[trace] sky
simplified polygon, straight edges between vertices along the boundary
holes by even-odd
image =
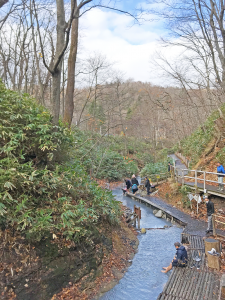
[[[84,14],[80,20],[80,43],[79,54],[81,57],[96,52],[106,56],[109,61],[116,63],[115,67],[124,73],[126,79],[130,78],[136,81],[150,82],[154,84],[158,84],[165,85],[165,79],[161,77],[159,73],[153,67],[151,63],[156,51],[161,51],[161,47],[159,41],[160,37],[165,33],[162,22],[158,21],[151,21],[142,23],[141,25],[135,24],[132,18],[112,10],[102,10],[98,8],[95,8]],[[124,10],[130,10],[135,9],[135,5],[139,6],[144,3],[135,0],[124,0],[117,3],[117,7]],[[169,54],[167,48],[167,55],[171,55]]]

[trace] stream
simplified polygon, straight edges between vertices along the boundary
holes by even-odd
[[[161,268],[169,265],[174,256],[175,252],[174,242],[180,241],[182,229],[174,225],[173,226],[164,230],[147,230],[146,234],[138,234],[139,244],[138,250],[133,259],[132,264],[128,269],[124,276],[115,287],[103,295],[100,299],[105,300],[156,300],[170,276],[171,272],[165,274],[161,273]],[[121,190],[117,189],[113,191],[113,193],[117,200],[122,202],[126,206],[133,210],[134,205],[141,208],[141,223],[140,221],[141,228],[161,228],[165,225],[171,226],[171,223],[163,219],[156,218],[153,214],[153,210],[149,207],[123,195]]]

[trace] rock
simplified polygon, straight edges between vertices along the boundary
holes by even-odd
[[[160,209],[155,215],[155,217],[160,218],[162,218],[163,214],[163,213]]]
[[[164,225],[164,228],[169,228],[169,226],[168,225]]]
[[[146,233],[146,229],[144,228],[142,228],[141,231],[142,234],[145,234]]]
[[[155,209],[154,211],[153,209],[153,213],[154,215],[159,211]]]
[[[166,219],[166,214],[163,214],[162,217],[164,219]]]
[[[218,209],[218,211],[219,213],[224,215],[225,213],[223,209]]]
[[[100,290],[100,293],[105,293],[112,289],[114,287],[115,287],[116,284],[118,284],[118,280],[116,279],[114,279],[110,281],[105,283],[106,284],[102,286]]]
[[[112,267],[112,272],[115,278],[115,279],[119,280],[124,276],[124,272],[122,272],[114,267]]]
[[[142,197],[147,195],[147,192],[145,191],[141,191],[140,194]]]

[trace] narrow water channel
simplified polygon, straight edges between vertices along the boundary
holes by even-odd
[[[164,230],[147,230],[147,233],[143,235],[139,234],[138,238],[139,242],[138,252],[134,257],[132,264],[128,269],[124,276],[115,287],[100,298],[102,300],[156,300],[158,296],[169,278],[170,272],[166,274],[161,273],[162,267],[168,265],[174,257],[175,251],[174,242],[180,241],[182,229],[176,226],[173,226]],[[128,197],[122,195],[122,190],[114,190],[114,194],[117,200],[123,202],[123,204],[132,209],[133,209],[134,204],[141,207],[141,211],[142,215],[141,220],[141,228],[161,228],[165,225],[171,226],[171,223],[166,221],[165,219],[158,219],[153,214],[153,210],[145,205],[137,202]]]

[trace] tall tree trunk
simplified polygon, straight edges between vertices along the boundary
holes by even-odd
[[[78,39],[78,26],[79,24],[78,19],[79,15],[79,11],[77,8],[77,0],[75,0],[75,17],[72,23],[71,34],[71,39],[70,52],[68,60],[68,70],[67,85],[65,99],[65,108],[63,122],[68,124],[69,128],[71,125],[73,116],[74,108],[74,102],[73,102],[75,83],[75,67],[77,55]],[[73,6],[72,0],[71,1],[71,6]]]
[[[53,110],[52,108],[53,116],[53,123],[57,125],[59,120],[60,108],[60,92],[61,78],[62,60],[61,60],[57,68],[52,75],[52,96]],[[65,34],[65,15],[64,4],[64,0],[56,0],[57,8],[57,40],[56,44],[55,61],[56,62],[64,47],[65,37],[64,32]]]
[[[8,2],[8,0],[0,0],[0,8]]]

